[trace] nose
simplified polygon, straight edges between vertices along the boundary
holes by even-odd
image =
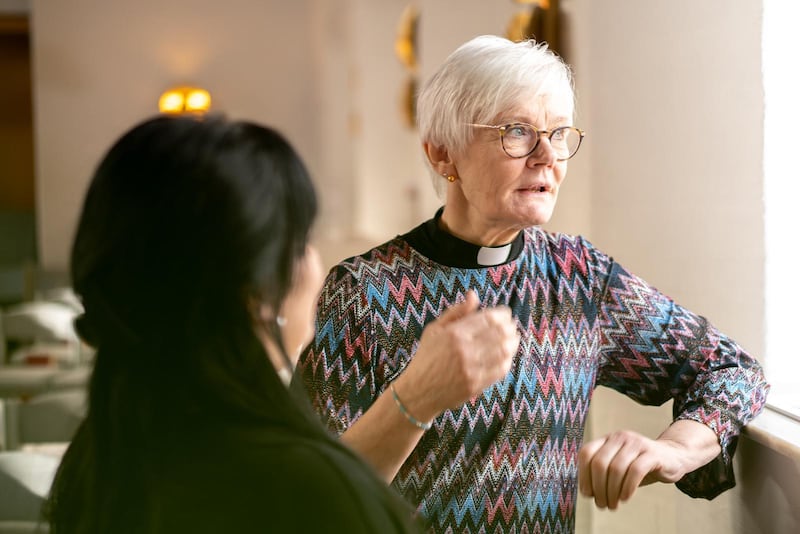
[[[528,157],[526,163],[536,165],[540,165],[553,166],[558,160],[558,156],[551,143],[549,137],[549,132],[540,132],[539,142],[532,153]]]

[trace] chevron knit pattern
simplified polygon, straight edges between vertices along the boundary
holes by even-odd
[[[690,495],[711,498],[734,484],[731,461],[739,429],[762,409],[768,388],[758,363],[701,317],[687,311],[591,246],[585,239],[526,229],[524,251],[515,261],[499,266],[477,269],[453,268],[431,262],[399,237],[333,268],[320,297],[316,337],[300,361],[299,372],[317,409],[332,430],[341,433],[354,423],[413,358],[423,327],[474,288],[484,308],[502,304],[511,307],[523,337],[510,374],[461,407],[441,413],[403,465],[392,484],[418,509],[432,532],[531,533],[574,533],[577,480],[577,453],[581,445],[589,402],[595,385],[609,386],[644,404],[659,404],[675,398],[675,417],[703,422],[717,433],[724,451],[719,458],[684,478],[678,486]]]

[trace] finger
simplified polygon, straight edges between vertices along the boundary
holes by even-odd
[[[491,361],[492,375],[492,382],[502,379],[507,376],[513,365],[515,355],[516,356],[520,340],[519,335],[514,334],[503,337],[498,344],[496,344],[490,354],[490,358],[485,358],[485,361]]]
[[[498,353],[506,354],[506,341],[516,341],[519,337],[519,330],[509,308],[504,307],[483,309],[461,320],[461,324],[474,343],[496,350],[500,349]]]
[[[521,334],[514,321],[513,320],[505,327],[501,345],[501,349],[504,357],[503,362],[508,367],[507,372],[510,368],[512,361],[518,350],[521,339]]]
[[[505,365],[516,353],[520,339],[519,330],[510,310],[497,308],[483,310],[463,319],[461,323],[468,332],[474,348],[483,350],[490,355],[493,362]]]
[[[510,369],[511,362],[513,358],[517,353],[521,339],[521,337],[519,333],[515,331],[510,337],[507,337],[503,344],[503,349],[505,350],[506,358],[506,364],[510,367],[506,371]]]
[[[579,489],[582,494],[587,497],[592,497],[593,493],[592,489],[593,485],[591,467],[591,461],[597,451],[601,448],[605,441],[605,438],[600,438],[584,444],[581,448],[578,455],[578,473]]]
[[[466,293],[464,301],[458,303],[445,310],[437,320],[438,324],[446,324],[454,322],[476,311],[479,305],[479,300],[477,295],[472,289]]]
[[[606,473],[605,462],[602,462],[595,457],[592,461],[590,467],[592,486],[591,493],[594,498],[596,506],[603,508],[607,507],[606,486],[607,482],[606,477]]]
[[[640,454],[640,450],[638,448],[625,443],[618,451],[609,465],[607,477],[607,504],[610,509],[616,509],[618,505],[626,483],[630,480],[629,473],[631,465],[636,461]]]
[[[651,453],[645,453],[638,456],[635,460],[629,467],[620,491],[620,500],[625,501],[630,499],[640,485],[644,485],[647,475],[653,471],[656,467],[657,463]]]
[[[610,463],[619,451],[621,444],[617,439],[607,437],[604,444],[594,455],[591,461],[590,469],[592,478],[592,492],[594,496],[596,505],[601,508],[608,507],[608,476]]]
[[[502,305],[491,306],[484,309],[481,313],[483,313],[495,320],[502,323],[514,322],[512,310],[509,306],[500,304]]]

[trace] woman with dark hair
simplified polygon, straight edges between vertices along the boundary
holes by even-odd
[[[316,210],[315,190],[301,160],[284,138],[274,131],[254,124],[226,120],[158,117],[134,127],[113,146],[98,167],[87,194],[72,252],[71,271],[75,292],[81,297],[86,313],[75,323],[81,336],[97,349],[95,366],[89,388],[89,411],[64,457],[53,486],[47,511],[52,533],[87,532],[403,532],[414,530],[409,509],[351,452],[328,435],[309,408],[307,400],[286,387],[296,356],[312,335],[315,302],[322,280],[321,261],[307,241]]]

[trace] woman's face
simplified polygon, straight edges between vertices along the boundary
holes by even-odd
[[[297,260],[294,271],[292,286],[285,299],[278,315],[282,338],[292,364],[295,364],[300,352],[313,337],[317,301],[324,279],[325,274],[320,256],[314,247],[308,246],[303,257]],[[262,330],[262,339],[268,352],[273,358],[273,363],[279,371],[283,366],[283,361],[277,357],[277,351],[265,330]],[[274,315],[267,307],[262,305],[260,311],[263,320],[267,320]]]
[[[512,240],[520,229],[547,222],[551,218],[560,186],[566,176],[567,162],[558,160],[548,140],[544,135],[533,153],[526,157],[516,159],[508,156],[503,150],[499,133],[496,129],[475,128],[473,140],[462,153],[450,155],[457,179],[448,185],[446,205],[442,220],[447,229],[462,239],[485,246],[504,244]],[[571,97],[537,96],[496,117],[490,124],[495,126],[518,122],[528,123],[540,130],[548,130],[561,126],[572,126],[573,105]]]
[[[283,324],[281,328],[285,346],[294,365],[301,351],[312,338],[314,333],[314,323],[317,301],[324,278],[324,272],[319,253],[314,247],[308,246],[304,255],[295,266],[292,287],[283,303],[280,314]]]

